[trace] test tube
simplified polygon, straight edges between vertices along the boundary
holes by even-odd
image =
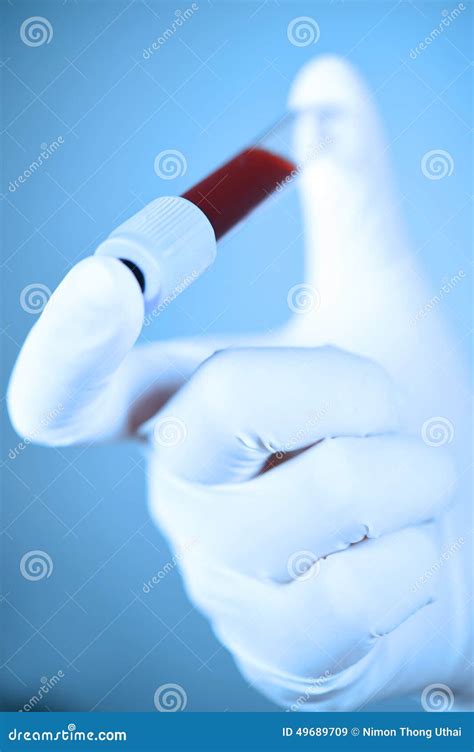
[[[274,193],[283,189],[297,173],[297,167],[291,156],[292,146],[293,116],[289,114],[283,117],[252,144],[241,151],[179,196],[157,198],[113,231],[97,250],[96,254],[116,257],[126,264],[136,278],[142,290],[147,310],[153,309],[182,286],[185,280],[195,280],[213,261],[216,254],[216,244],[220,239]]]
[[[201,209],[208,218],[218,240],[270,196],[275,190],[283,188],[286,181],[297,168],[291,157],[291,147],[288,143],[288,138],[291,127],[291,117],[287,116],[280,122],[274,126],[260,139],[256,140],[255,144],[243,150],[183,194],[183,198],[192,202]]]

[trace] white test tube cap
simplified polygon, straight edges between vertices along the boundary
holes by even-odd
[[[172,299],[199,276],[214,261],[216,253],[216,241],[213,227],[203,212],[191,202],[181,197],[161,197],[153,201],[114,230],[104,242],[100,244],[95,253],[99,255],[111,256],[132,263],[142,272],[144,280],[144,298],[146,311],[151,312],[168,299]]]

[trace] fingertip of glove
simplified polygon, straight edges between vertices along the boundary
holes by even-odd
[[[306,63],[297,75],[289,94],[289,109],[301,110],[322,105],[342,105],[355,104],[362,97],[368,97],[368,91],[362,79],[354,67],[343,58],[336,55],[321,55]]]
[[[55,293],[69,296],[69,302],[72,304],[77,301],[83,306],[95,309],[105,308],[110,312],[110,306],[127,307],[129,312],[131,305],[143,312],[143,298],[139,284],[131,271],[120,260],[109,257],[92,256],[82,260],[71,269]]]

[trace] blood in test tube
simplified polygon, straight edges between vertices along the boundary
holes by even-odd
[[[215,259],[216,242],[275,192],[286,185],[299,172],[291,154],[293,119],[291,115],[282,118],[250,147],[246,148],[180,196],[166,196],[155,200],[117,228],[99,246],[95,253],[120,259],[135,277],[142,291],[147,309],[154,310],[162,298],[174,291],[173,281],[186,278],[191,268],[200,275]],[[184,221],[184,236],[180,236],[180,224]],[[209,222],[214,232],[210,233]]]
[[[295,163],[264,148],[254,147],[244,150],[183,194],[182,197],[190,201],[200,208],[210,221],[218,240],[250,212],[273,193],[276,189],[295,169]]]

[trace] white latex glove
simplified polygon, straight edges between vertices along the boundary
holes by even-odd
[[[140,289],[128,270],[115,259],[97,258],[80,262],[56,291],[20,353],[9,392],[10,415],[19,433],[48,444],[67,444],[137,433],[148,438],[150,457],[150,501],[152,512],[178,550],[190,597],[203,610],[249,680],[277,702],[295,709],[336,710],[359,708],[375,699],[420,692],[431,684],[448,686],[441,691],[460,705],[469,689],[470,626],[469,621],[470,502],[466,484],[469,442],[465,421],[467,395],[450,338],[435,311],[411,324],[430,298],[403,237],[387,175],[383,139],[367,91],[345,62],[324,57],[304,69],[293,88],[292,105],[302,111],[296,144],[302,162],[315,142],[328,144],[301,178],[308,255],[308,283],[319,289],[320,308],[299,316],[275,340],[286,347],[230,349],[213,356],[180,388],[199,363],[223,343],[171,343],[130,349],[139,333],[144,312]],[[285,453],[286,462],[262,474],[270,455]]]

